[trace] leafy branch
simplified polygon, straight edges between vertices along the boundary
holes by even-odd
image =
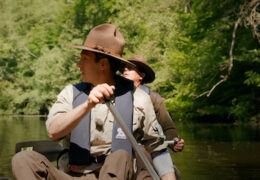
[[[258,26],[260,25],[260,13],[256,10],[260,3],[260,0],[253,0],[250,2],[245,2],[240,8],[239,17],[235,23],[232,35],[232,40],[230,49],[229,54],[229,60],[228,71],[226,75],[221,75],[221,80],[220,80],[215,84],[214,84],[210,90],[204,92],[199,95],[195,95],[196,99],[205,95],[208,97],[211,95],[215,88],[228,79],[231,73],[231,71],[233,67],[233,59],[234,61],[233,55],[233,51],[235,43],[236,34],[239,24],[243,21],[244,26],[247,27],[251,25],[252,26],[254,30],[254,34],[260,43],[260,34]]]

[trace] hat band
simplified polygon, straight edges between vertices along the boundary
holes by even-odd
[[[85,46],[89,47],[90,48],[95,49],[99,51],[103,52],[107,54],[111,54],[112,55],[121,57],[121,53],[119,53],[110,49],[97,45],[85,42],[84,45]]]

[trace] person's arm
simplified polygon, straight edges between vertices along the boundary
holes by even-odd
[[[86,102],[80,105],[76,108],[53,119],[53,121],[50,125],[48,129],[48,133],[49,137],[53,140],[57,140],[65,136],[71,132],[78,124],[81,120],[91,109],[89,104],[87,100]]]
[[[155,92],[151,92],[150,96],[154,107],[154,111],[155,111],[158,122],[160,123],[163,129],[163,131],[166,137],[166,140],[171,140],[176,137],[178,137],[178,135],[176,127],[175,127],[164,102],[164,100],[159,94]]]
[[[151,92],[150,96],[153,103],[154,108],[158,122],[160,123],[163,129],[163,131],[166,137],[166,140],[173,140],[177,142],[177,144],[171,145],[168,146],[173,150],[173,151],[178,152],[183,150],[184,144],[184,140],[179,138],[176,127],[175,127],[167,109],[166,104],[165,106],[164,100],[159,94],[155,92]]]
[[[108,100],[113,93],[113,91],[114,87],[106,84],[102,84],[95,87],[91,90],[87,101],[80,105],[76,108],[75,109],[71,109],[71,111],[66,112],[54,117],[54,118],[47,128],[48,133],[49,137],[53,140],[57,140],[69,134],[78,124],[87,113],[97,104],[103,102],[105,96]]]

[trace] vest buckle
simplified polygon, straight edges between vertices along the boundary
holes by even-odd
[[[92,162],[97,163],[103,163],[105,161],[106,155],[102,154],[102,155],[95,156],[91,156],[91,158]]]

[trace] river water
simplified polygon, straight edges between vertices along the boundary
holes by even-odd
[[[244,126],[236,126],[228,124],[212,124],[190,123],[176,123],[180,135],[185,141],[185,147],[183,152],[179,153],[172,153],[172,157],[174,162],[180,171],[183,180],[189,180],[234,179],[251,179],[260,179],[260,127]],[[9,177],[13,179],[11,168],[11,159],[15,151],[15,145],[17,142],[33,140],[48,139],[45,128],[45,118],[33,117],[10,117],[2,116],[0,119],[0,177]]]

